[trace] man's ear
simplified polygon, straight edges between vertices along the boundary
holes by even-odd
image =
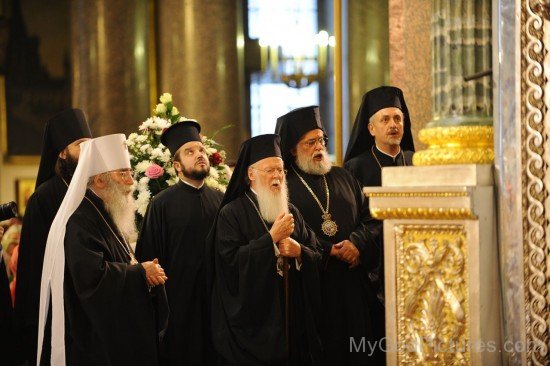
[[[369,122],[367,126],[369,131],[371,135],[371,136],[375,136],[374,131],[374,125],[373,127],[372,123]]]
[[[104,174],[99,174],[93,177],[93,185],[98,188],[102,189],[106,187],[107,185],[107,180]]]
[[[180,173],[182,170],[181,163],[179,161],[175,160],[173,162],[173,166],[176,171],[176,173]]]
[[[296,157],[297,155],[297,151],[296,146],[294,149],[293,147],[290,151],[292,155],[292,156]]]
[[[68,153],[68,149],[67,148],[63,149],[59,154],[58,157],[65,160],[66,158],[67,160]]]
[[[251,182],[255,180],[255,176],[253,172],[253,168],[251,167],[249,167],[248,170],[248,178],[250,182]]]

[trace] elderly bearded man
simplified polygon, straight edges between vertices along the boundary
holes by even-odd
[[[281,137],[281,151],[289,173],[287,177],[291,203],[299,209],[308,225],[313,229],[324,250],[323,265],[321,275],[321,286],[323,305],[321,336],[323,340],[324,355],[323,362],[327,365],[361,365],[374,363],[366,353],[350,353],[350,337],[372,339],[369,304],[374,296],[367,277],[367,271],[379,262],[380,251],[367,227],[372,220],[366,200],[356,179],[343,168],[333,167],[328,157],[326,148],[327,140],[317,105],[293,110],[277,119],[276,131]]]
[[[149,292],[150,287],[163,284],[167,279],[157,260],[138,263],[129,243],[137,237],[134,219],[135,206],[132,195],[134,186],[124,134],[105,136],[83,143],[79,164],[60,209],[54,220],[47,244],[42,277],[39,326],[39,346],[42,340],[42,333],[50,289],[52,301],[52,365],[65,365],[65,354],[69,365],[101,365],[158,364],[158,339],[155,315]]]
[[[215,225],[207,243],[215,265],[209,271],[213,278],[212,311],[213,342],[226,365],[304,365],[319,364],[320,342],[317,331],[319,295],[318,270],[320,251],[315,235],[306,225],[297,209],[288,202],[284,166],[281,158],[278,135],[259,135],[242,144],[235,169],[221,205]],[[285,271],[283,257],[288,259],[288,287],[283,284]]]

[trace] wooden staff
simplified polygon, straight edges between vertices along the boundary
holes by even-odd
[[[285,345],[287,357],[287,366],[290,354],[289,356],[289,283],[288,258],[283,256],[283,269],[284,287],[285,309]]]

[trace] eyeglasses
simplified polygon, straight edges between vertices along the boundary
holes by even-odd
[[[308,148],[312,148],[317,145],[318,142],[321,146],[326,146],[328,143],[328,138],[326,137],[319,137],[321,138],[316,138],[307,140],[301,143],[304,145],[308,147]]]
[[[285,175],[287,174],[287,170],[286,169],[276,168],[267,169],[267,170],[251,167],[253,169],[266,173],[270,175],[274,175],[276,173],[279,175]]]
[[[119,170],[111,172],[117,174],[120,178],[128,180],[133,179],[133,171],[131,170]]]

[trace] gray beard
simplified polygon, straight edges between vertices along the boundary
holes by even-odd
[[[309,156],[302,154],[298,154],[295,161],[298,168],[306,173],[314,175],[322,175],[326,174],[331,170],[332,166],[326,150],[321,152],[323,156],[322,160],[319,162],[313,162],[313,155]]]
[[[103,200],[107,211],[111,216],[117,228],[127,241],[129,243],[134,243],[137,239],[137,231],[135,223],[135,215],[136,207],[135,200],[132,193],[135,190],[135,186],[130,187],[116,183],[114,180],[110,179],[107,187],[104,192]]]
[[[281,213],[289,213],[288,204],[288,189],[285,181],[281,186],[281,190],[278,192],[271,191],[268,187],[259,186],[255,189],[259,206],[260,215],[268,222],[273,223]]]

